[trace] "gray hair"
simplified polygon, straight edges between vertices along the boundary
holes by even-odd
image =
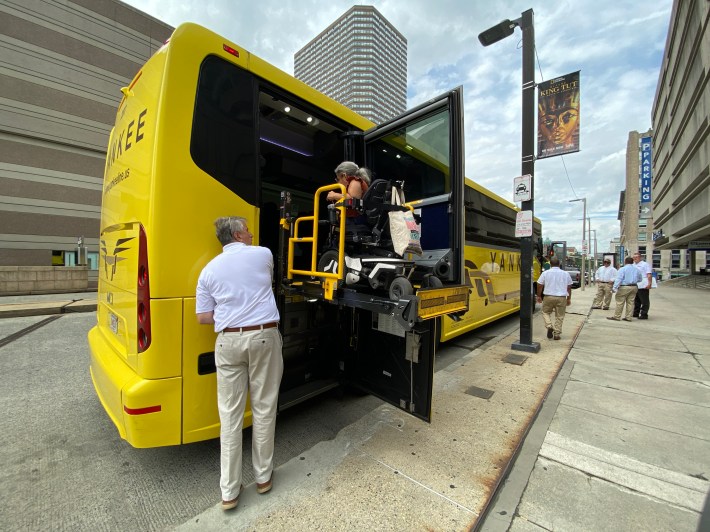
[[[555,255],[551,256],[553,257],[550,257],[550,265],[553,266],[559,267],[560,263],[560,259]]]
[[[346,175],[353,176],[358,172],[359,168],[354,162],[344,161],[339,164],[336,168],[334,173],[337,175],[341,173],[345,173]]]
[[[233,216],[234,217],[221,217],[215,220],[214,224],[216,229],[216,236],[222,245],[224,246],[235,241],[233,236],[235,232],[239,232],[244,231],[247,226],[246,218]]]
[[[368,185],[370,185],[371,181],[371,175],[370,170],[364,167],[360,167],[357,171],[355,175],[360,178]]]

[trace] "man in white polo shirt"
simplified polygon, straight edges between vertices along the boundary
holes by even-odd
[[[220,418],[221,470],[220,484],[223,510],[236,508],[242,487],[242,431],[247,392],[250,396],[252,415],[252,458],[258,493],[267,493],[272,486],[275,422],[279,387],[283,373],[282,340],[278,327],[279,314],[272,288],[273,256],[268,248],[251,245],[253,236],[248,229],[246,220],[241,217],[225,217],[215,220],[216,234],[223,247],[223,252],[207,264],[199,276],[196,294],[196,310],[198,322],[202,324],[213,324],[218,334],[215,347],[215,361],[217,372],[218,409]]]
[[[571,291],[572,279],[569,273],[559,268],[560,262],[557,256],[550,257],[551,268],[541,274],[537,282],[537,301],[542,303],[542,314],[545,325],[547,329],[547,338],[554,338],[554,340],[560,340],[561,334],[561,330],[567,306],[571,304]],[[552,319],[552,313],[555,312],[555,320],[553,326]],[[543,301],[542,295],[545,296]]]

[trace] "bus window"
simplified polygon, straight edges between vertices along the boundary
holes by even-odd
[[[377,140],[368,147],[369,163],[378,178],[401,180],[405,182],[404,189],[407,201],[433,197],[450,193],[449,170],[449,112],[444,109],[394,131]]]
[[[254,112],[254,76],[216,56],[208,56],[201,64],[195,104],[190,151],[196,165],[253,206],[257,204],[257,176]]]

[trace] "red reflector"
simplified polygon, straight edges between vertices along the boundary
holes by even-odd
[[[134,409],[124,406],[124,410],[127,414],[132,415],[140,415],[158,412],[160,412],[162,409],[161,405],[156,405],[154,406]]]
[[[223,50],[235,56],[235,57],[239,57],[239,52],[233,48],[225,44],[223,44]]]

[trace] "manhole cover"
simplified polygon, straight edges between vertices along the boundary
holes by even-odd
[[[494,391],[481,388],[474,386],[472,386],[467,389],[465,393],[477,397],[488,399],[494,394]]]
[[[503,359],[504,362],[512,364],[521,365],[528,359],[528,357],[523,355],[514,354],[510,354],[506,355]]]

